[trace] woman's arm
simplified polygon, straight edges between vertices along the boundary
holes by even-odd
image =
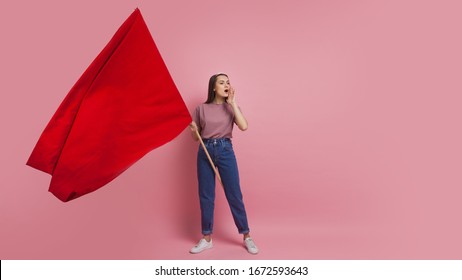
[[[240,130],[245,131],[248,127],[248,123],[246,119],[239,108],[235,100],[235,91],[233,87],[230,87],[229,94],[227,99],[227,103],[230,104],[234,112],[235,121]]]

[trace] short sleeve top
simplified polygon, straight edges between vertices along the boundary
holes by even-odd
[[[232,132],[234,124],[234,112],[230,105],[226,103],[221,104],[207,103],[198,105],[195,110],[193,115],[193,119],[196,123],[200,129],[201,133],[201,137],[205,139],[216,138],[232,138]]]

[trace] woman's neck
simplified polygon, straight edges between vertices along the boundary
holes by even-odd
[[[214,100],[213,101],[214,104],[223,104],[225,103],[225,99],[221,97],[216,96]]]

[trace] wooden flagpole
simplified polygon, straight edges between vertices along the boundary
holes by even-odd
[[[224,190],[224,186],[223,184],[219,173],[217,168],[214,164],[211,158],[203,141],[198,131],[196,129],[195,131],[197,136],[202,146],[213,169],[220,183]]]

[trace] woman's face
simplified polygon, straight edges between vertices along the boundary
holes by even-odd
[[[228,93],[230,86],[229,78],[223,75],[219,75],[221,76],[218,76],[216,81],[214,90],[215,90],[216,95],[222,97],[222,98],[226,98],[228,97]]]

